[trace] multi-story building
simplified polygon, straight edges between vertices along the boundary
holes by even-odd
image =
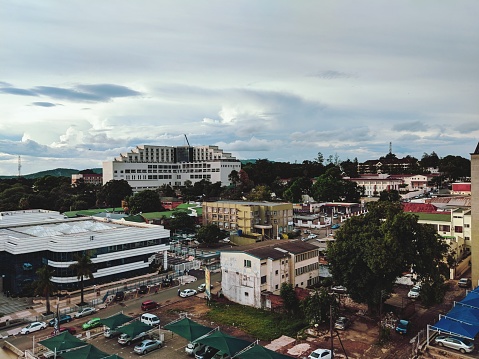
[[[308,243],[295,241],[279,243],[275,245],[245,250],[232,250],[222,251],[220,259],[222,272],[222,290],[225,297],[232,301],[245,305],[261,308],[265,308],[265,294],[272,294],[279,295],[282,283],[291,284],[295,287],[305,288],[318,283],[320,279],[319,251],[318,247]]]
[[[360,177],[356,178],[345,178],[345,179],[356,183],[358,187],[362,187],[364,190],[364,196],[377,196],[380,192],[385,191],[389,191],[393,190],[400,191],[401,186],[404,184],[403,180],[398,178],[392,178],[386,174],[381,174],[377,175],[364,175]]]
[[[74,185],[80,180],[84,180],[82,181],[86,184],[101,185],[103,184],[103,178],[102,174],[89,173],[91,174],[72,174],[72,178],[71,182],[73,186]]]
[[[293,229],[293,207],[292,203],[261,202],[235,201],[217,201],[215,202],[203,202],[203,225],[214,224],[227,231],[236,231],[240,234],[259,234],[264,239],[276,239],[283,233],[291,232]]]
[[[471,155],[471,248],[471,253],[472,257],[471,260],[472,282],[474,287],[479,286],[479,143],[475,150]]]
[[[361,174],[367,174],[390,173],[410,173],[418,167],[418,160],[414,158],[410,157],[405,157],[403,158],[383,158],[376,160],[368,160],[362,163],[358,163],[358,172]]]
[[[143,145],[137,147],[130,152],[123,154],[111,161],[103,162],[103,184],[111,180],[127,180],[134,192],[157,188],[164,184],[172,186],[184,186],[186,181],[193,183],[198,182],[204,179],[214,183],[219,182],[227,186],[230,182],[228,177],[233,170],[240,172],[242,163],[230,154],[224,152],[216,146],[179,146],[175,147]]]
[[[3,279],[3,288],[13,293],[20,293],[36,278],[35,271],[47,264],[54,272],[51,279],[58,289],[76,289],[78,285],[77,275],[68,267],[76,262],[75,258],[88,252],[95,267],[93,272],[94,280],[88,280],[90,284],[102,283],[148,273],[157,253],[167,251],[169,247],[170,232],[162,226],[101,218],[88,217],[69,219],[57,212],[42,210],[0,212],[0,273]]]

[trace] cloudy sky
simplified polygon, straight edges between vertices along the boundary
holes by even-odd
[[[469,158],[479,140],[479,1],[355,0],[240,0],[135,0],[72,0],[68,1],[0,0],[0,175],[17,175],[20,155],[22,175],[60,167],[80,169],[97,167],[138,145],[185,145],[185,133],[191,145],[217,145],[241,159],[260,158],[291,162],[315,159],[318,153],[363,161],[388,154],[390,142],[397,157],[411,155],[419,158],[434,151],[440,156],[455,155]]]

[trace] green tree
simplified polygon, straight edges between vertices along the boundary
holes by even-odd
[[[97,194],[97,202],[100,207],[121,207],[121,201],[125,199],[126,197],[131,196],[133,192],[131,187],[126,180],[110,180],[101,188]]]
[[[144,190],[139,192],[132,196],[128,197],[128,205],[130,213],[137,214],[141,212],[145,213],[152,212],[157,212],[165,210],[161,204],[159,195],[157,191],[149,190]]]
[[[440,160],[437,154],[434,151],[430,154],[424,153],[420,161],[420,163],[421,167],[425,170],[429,168],[438,168]]]
[[[321,324],[329,321],[330,319],[331,308],[333,313],[333,318],[339,311],[339,303],[335,295],[331,295],[326,288],[320,288],[319,290],[315,290],[314,294],[308,297],[301,302],[301,307],[304,314],[309,323]]]
[[[447,265],[444,261],[448,254],[448,246],[437,234],[432,226],[417,223],[418,217],[410,213],[403,212],[400,202],[379,201],[368,205],[368,213],[363,216],[353,217],[346,221],[336,233],[336,241],[330,244],[327,253],[329,260],[331,273],[335,281],[347,287],[350,297],[357,302],[368,304],[369,311],[374,312],[378,309],[380,303],[392,293],[395,280],[404,272],[412,269],[417,275],[419,280],[424,283],[429,283],[432,287],[440,288],[445,279]]]
[[[160,197],[174,197],[176,196],[176,192],[175,191],[171,186],[167,184],[163,184],[158,188],[158,192]]]
[[[44,265],[43,267],[39,268],[36,272],[37,278],[33,284],[35,294],[45,297],[46,303],[46,313],[49,314],[53,312],[51,310],[50,297],[56,289],[55,284],[50,280],[54,274],[54,270],[50,270],[48,266]]]
[[[299,300],[296,295],[293,285],[290,283],[283,282],[280,289],[280,295],[283,300],[283,305],[286,313],[291,317],[296,316],[302,316],[300,304]]]
[[[382,191],[381,191],[379,195],[379,201],[386,201],[395,202],[400,201],[401,197],[398,191],[397,190],[393,190],[389,191],[386,190]]]
[[[231,184],[232,184],[235,188],[239,182],[240,184],[240,181],[239,172],[235,170],[232,170],[228,176],[228,179]]]
[[[314,199],[319,202],[343,201],[350,202],[359,202],[360,194],[360,190],[355,182],[342,179],[340,168],[335,165],[327,170],[324,174],[317,178],[316,182],[312,186],[311,192]]]
[[[188,215],[188,213],[182,210],[176,210],[172,215],[169,221],[169,229],[175,232],[178,230],[182,230],[182,231],[191,233],[195,232],[195,218]]]
[[[463,180],[471,176],[471,164],[469,159],[464,158],[460,156],[455,156],[449,155],[440,159],[439,164],[439,171],[443,173],[444,177],[450,181],[453,182],[459,179]]]
[[[73,257],[76,263],[70,264],[69,269],[75,272],[79,281],[80,279],[80,286],[81,298],[80,305],[85,305],[84,298],[84,278],[90,279],[94,279],[93,273],[95,269],[95,266],[91,259],[90,252],[83,252],[82,254],[78,254]]]
[[[221,230],[217,225],[211,224],[207,224],[206,226],[202,226],[198,231],[197,234],[197,238],[199,242],[204,243],[207,245],[214,244],[219,242],[219,240],[226,238],[228,234],[224,231]]]
[[[248,193],[247,199],[251,201],[270,201],[271,199],[271,192],[269,186],[259,185],[255,187],[254,187],[249,194]]]

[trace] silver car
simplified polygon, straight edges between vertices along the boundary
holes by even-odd
[[[24,335],[33,332],[44,329],[48,326],[47,325],[45,322],[33,322],[31,323],[20,331],[20,334]]]
[[[162,347],[163,343],[159,340],[155,340],[149,339],[148,340],[144,340],[140,343],[134,347],[134,352],[138,354],[145,354],[151,351]]]
[[[96,312],[96,309],[91,307],[86,307],[81,309],[75,314],[75,318],[79,318],[90,315]]]
[[[464,338],[461,338],[449,336],[444,336],[440,335],[436,337],[435,342],[438,346],[442,346],[454,349],[459,351],[462,353],[468,353],[473,351],[474,349],[474,344],[470,341]]]

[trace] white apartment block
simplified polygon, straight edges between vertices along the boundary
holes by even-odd
[[[229,153],[224,152],[216,146],[179,146],[175,147],[165,146],[142,145],[137,147],[129,152],[121,155],[113,160],[103,162],[103,185],[112,180],[126,180],[135,192],[150,189],[154,189],[166,184],[172,186],[184,186],[187,180],[193,184],[204,179],[212,183],[221,182],[223,186],[230,183],[228,178],[232,170],[241,171],[241,162]]]
[[[261,247],[242,251],[234,250],[222,251],[220,259],[222,271],[222,290],[225,297],[234,302],[245,305],[261,308],[265,307],[265,294],[274,294],[279,295],[282,283],[288,283],[296,287],[305,288],[320,281],[319,268],[319,248],[311,244],[298,241],[288,241],[265,247]]]

